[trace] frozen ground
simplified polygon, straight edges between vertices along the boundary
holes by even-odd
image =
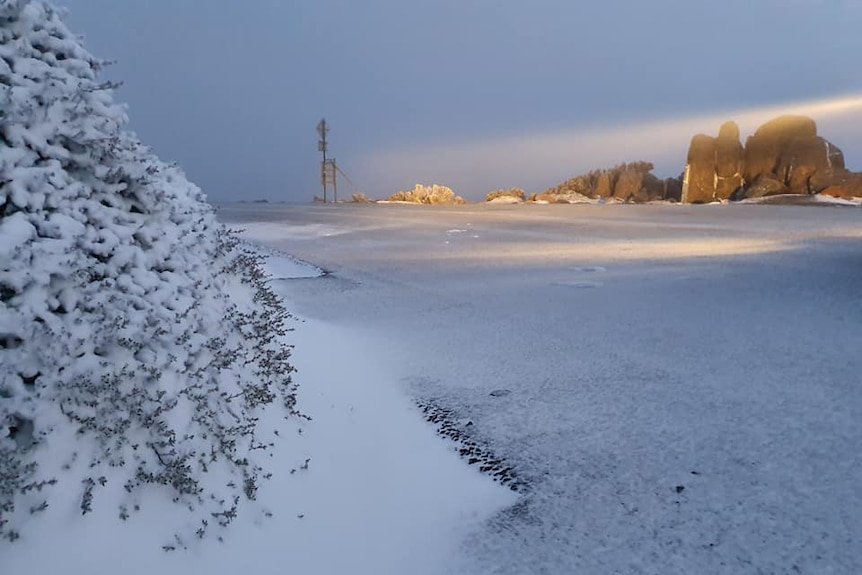
[[[464,541],[474,573],[862,573],[862,311],[862,209],[857,207],[705,206],[477,206],[437,208],[406,206],[260,206],[236,204],[221,207],[220,219],[246,228],[246,237],[313,263],[331,272],[320,278],[291,280],[283,286],[298,313],[339,326],[370,353],[369,360],[387,367],[414,397],[453,409],[470,434],[508,460],[531,485],[518,504],[500,513]],[[353,344],[343,338],[333,343],[332,358],[349,358]],[[401,431],[395,425],[388,431],[395,442]]]

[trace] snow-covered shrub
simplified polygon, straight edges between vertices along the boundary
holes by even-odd
[[[390,197],[387,201],[394,201],[415,203],[422,204],[462,204],[466,203],[464,199],[457,195],[449,188],[445,186],[436,185],[428,186],[417,183],[412,191],[400,191]]]
[[[174,500],[194,512],[201,537],[210,523],[225,525],[235,517],[242,500],[254,499],[260,480],[269,474],[259,461],[269,444],[256,436],[258,418],[269,404],[287,415],[297,415],[288,348],[280,342],[288,315],[268,287],[255,256],[238,249],[236,240],[217,222],[202,193],[175,167],[161,162],[127,130],[124,109],[113,102],[112,87],[97,80],[101,65],[71,34],[54,8],[38,0],[0,0],[0,536],[14,541],[21,523],[50,504],[53,488],[79,491],[81,513],[88,513],[109,481],[122,484],[121,518],[140,505],[141,491],[150,485],[164,486]],[[50,463],[62,471],[48,475],[42,470]]]

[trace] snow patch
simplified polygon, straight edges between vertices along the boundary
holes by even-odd
[[[185,510],[165,500],[153,500],[123,523],[116,516],[116,510],[102,505],[83,518],[59,504],[48,521],[40,521],[38,537],[4,547],[1,564],[5,573],[78,573],[113,575],[121,564],[134,566],[134,572],[170,574],[190,573],[227,574],[242,572],[277,573],[287,565],[296,573],[469,573],[461,564],[462,542],[480,529],[494,514],[518,501],[518,496],[460,460],[450,445],[437,438],[380,360],[379,343],[367,333],[355,331],[304,318],[289,338],[296,347],[292,360],[302,375],[299,402],[312,421],[299,423],[274,417],[260,425],[283,438],[270,453],[274,479],[262,484],[258,493],[259,514],[240,514],[222,543],[213,539],[184,541],[187,551],[163,552],[162,545],[176,545],[163,526],[182,519]],[[71,489],[65,496],[71,505],[79,494]]]
[[[266,272],[275,279],[295,279],[320,277],[324,271],[317,267],[295,259],[289,256],[279,256],[271,255],[265,259],[263,265]]]
[[[485,202],[487,204],[498,204],[507,205],[520,204],[524,203],[520,198],[512,196],[500,196]]]

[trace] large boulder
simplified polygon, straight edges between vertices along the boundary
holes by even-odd
[[[706,203],[711,202],[715,199],[716,183],[715,161],[716,155],[716,138],[711,137],[704,134],[697,134],[692,139],[688,155],[685,180],[683,190],[683,201],[689,203]]]
[[[862,197],[862,173],[856,173],[848,171],[844,169],[837,169],[817,173],[812,177],[810,181],[812,192],[819,193],[841,198]]]
[[[758,177],[754,182],[738,192],[733,199],[756,198],[778,195],[787,194],[788,190],[787,186],[775,175],[771,173],[765,173]]]
[[[808,194],[813,192],[809,181],[815,173],[822,173],[844,169],[844,157],[840,149],[821,137],[813,137],[797,138],[787,143],[779,159],[776,172],[788,185],[790,193],[799,194]]]
[[[791,142],[798,139],[816,138],[817,130],[815,121],[809,117],[788,115],[779,117],[764,124],[751,136],[746,140],[744,163],[744,181],[753,182],[761,175],[767,173],[775,173],[783,155]]]
[[[721,126],[719,135],[715,142],[715,184],[714,198],[721,200],[729,199],[743,184],[744,150],[740,142],[739,129],[735,122],[727,122]]]

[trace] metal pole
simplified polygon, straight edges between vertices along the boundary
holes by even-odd
[[[337,175],[336,162],[334,158],[331,160],[332,164],[333,192],[334,198],[334,202],[337,203]]]
[[[322,141],[323,145],[323,151],[322,149],[323,156],[321,174],[322,176],[323,194],[324,203],[327,203],[327,184],[326,161],[326,141],[325,134]]]
[[[321,179],[323,190],[323,200],[325,204],[327,201],[327,162],[326,157],[327,147],[327,134],[329,130],[325,118],[323,118],[317,126],[317,130],[320,137],[319,144],[319,151],[321,151],[323,155],[321,166]]]

